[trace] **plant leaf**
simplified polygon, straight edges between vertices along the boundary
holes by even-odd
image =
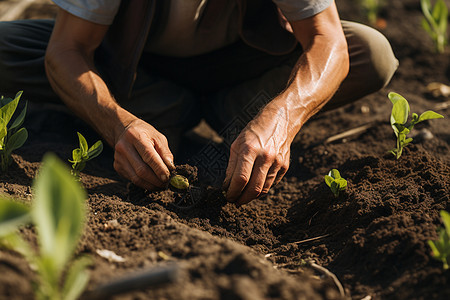
[[[41,252],[41,256],[50,258],[54,262],[55,272],[60,273],[72,255],[77,244],[83,228],[85,215],[85,207],[84,200],[87,198],[85,192],[75,180],[62,162],[53,154],[47,154],[43,160],[43,165],[33,185],[35,192],[35,208],[32,216],[37,228]]]
[[[80,149],[81,151],[81,155],[83,156],[87,153],[88,149],[88,145],[86,140],[82,134],[78,132],[77,132],[79,140]]]
[[[25,128],[21,128],[8,139],[6,147],[8,157],[14,150],[15,150],[23,146],[23,145],[26,141],[28,137],[28,133],[26,129]]]
[[[21,225],[27,223],[30,219],[30,210],[27,206],[15,201],[9,200],[4,198],[0,198],[0,237],[9,234],[17,229]]]
[[[4,123],[7,124],[9,123],[16,109],[22,93],[20,91],[16,96],[16,98],[10,102],[0,108],[0,118],[2,118]]]
[[[85,288],[89,280],[89,275],[86,269],[92,262],[88,257],[81,257],[73,262],[70,268],[67,273],[66,279],[63,287],[62,294],[64,300],[77,300]]]
[[[450,238],[450,214],[446,211],[442,210],[441,209],[440,214],[442,221],[444,224],[446,231]]]
[[[347,185],[347,180],[343,179],[344,178],[340,178],[336,180],[336,182],[338,186],[340,191],[342,191],[346,189]]]
[[[331,184],[334,180],[331,176],[327,175],[325,175],[324,180],[325,178],[325,182],[331,189]]]
[[[410,108],[408,103],[407,100],[402,97],[398,99],[397,99],[393,106],[391,116],[391,124],[395,123],[404,125],[407,121],[410,112]]]
[[[72,161],[68,160],[73,163],[80,162],[81,162],[82,158],[82,150],[79,148],[77,148],[73,150],[72,153],[73,160]]]
[[[98,140],[95,144],[90,147],[87,153],[88,155],[88,159],[90,160],[100,155],[103,150],[103,145],[102,141]]]
[[[328,175],[335,179],[337,179],[341,178],[341,176],[338,170],[336,169],[332,169],[329,173]]]
[[[26,114],[27,106],[27,102],[25,102],[25,106],[24,108],[19,115],[20,116],[17,116],[12,124],[9,129],[11,131],[16,129],[21,126],[24,122],[24,121]]]
[[[426,120],[435,119],[443,118],[445,117],[433,111],[425,111],[427,112],[422,113],[419,118],[417,122],[418,123]]]

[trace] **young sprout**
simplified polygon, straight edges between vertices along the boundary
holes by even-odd
[[[184,192],[188,190],[189,186],[189,182],[187,178],[181,175],[175,175],[169,180],[170,187],[178,191]]]
[[[89,148],[86,140],[81,133],[77,132],[79,140],[79,148],[74,149],[72,152],[72,160],[68,161],[72,163],[72,168],[71,173],[77,178],[79,178],[79,174],[85,167],[87,162],[98,156],[102,152],[103,148],[103,143],[99,140],[93,145]]]
[[[330,188],[336,198],[339,197],[340,192],[346,190],[347,186],[347,181],[343,178],[341,176],[338,170],[336,169],[332,169],[324,178],[326,183]]]
[[[397,138],[397,148],[392,149],[390,153],[394,154],[398,160],[402,153],[404,147],[408,144],[414,139],[410,138],[407,138],[407,136],[416,124],[426,120],[444,118],[443,116],[437,113],[430,110],[423,113],[419,116],[415,113],[412,114],[412,119],[410,123],[408,123],[408,119],[410,111],[410,107],[408,102],[405,98],[398,94],[393,92],[389,92],[388,97],[393,105],[393,106],[390,118],[390,123],[392,127]]]
[[[441,218],[444,224],[445,228],[439,228],[439,239],[435,241],[428,240],[428,243],[432,251],[432,257],[443,262],[443,267],[445,270],[449,269],[450,259],[450,214],[442,209],[440,212]]]
[[[91,263],[90,258],[83,256],[75,258],[74,256],[84,229],[86,212],[85,200],[86,192],[72,177],[64,164],[54,155],[47,154],[44,158],[42,166],[33,184],[33,206],[29,207],[8,199],[0,198],[0,245],[21,254],[27,261],[36,275],[34,279],[35,299],[59,299],[63,300],[78,299],[89,281],[88,267]],[[36,229],[38,249],[28,243],[19,233],[17,228],[28,223],[32,223]]]
[[[15,99],[0,97],[0,167],[3,172],[6,172],[11,162],[11,153],[22,146],[28,138],[28,133],[26,129],[21,127],[24,121],[27,107],[26,103],[24,108],[11,124],[9,124],[17,107],[23,91],[21,91],[16,94]]]
[[[445,0],[437,0],[434,6],[431,5],[431,0],[421,0],[420,2],[422,11],[425,17],[422,20],[422,26],[432,39],[435,45],[437,53],[443,53],[445,46],[447,43],[447,25],[448,9],[444,1]]]

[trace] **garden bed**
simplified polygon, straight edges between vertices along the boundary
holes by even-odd
[[[440,226],[439,210],[450,210],[450,130],[448,98],[433,96],[426,88],[431,81],[449,84],[449,49],[443,54],[434,54],[431,40],[420,26],[421,14],[419,1],[406,0],[392,2],[380,15],[386,20],[386,28],[380,29],[388,38],[401,65],[388,87],[351,105],[319,115],[310,120],[297,137],[292,147],[291,167],[285,178],[265,197],[239,208],[224,202],[220,194],[213,191],[195,207],[186,210],[174,205],[177,195],[171,191],[148,193],[131,187],[112,170],[112,150],[107,148],[99,158],[91,162],[80,177],[88,193],[89,221],[77,253],[90,255],[94,262],[90,270],[91,278],[88,291],[103,283],[134,271],[175,263],[181,270],[177,283],[154,288],[125,293],[117,299],[340,299],[341,297],[335,281],[315,266],[322,266],[335,274],[344,287],[346,296],[355,299],[441,299],[450,298],[450,271],[443,271],[441,263],[431,258],[427,240],[437,238],[436,228]],[[52,151],[66,161],[77,144],[76,131],[83,132],[91,145],[98,138],[87,126],[63,109],[51,106],[47,111],[32,103],[24,126],[30,131],[29,141],[13,155],[15,161],[9,173],[0,175],[0,191],[19,198],[30,199],[32,181],[46,152]],[[430,108],[444,115],[445,119],[428,121],[415,126],[416,138],[399,160],[386,152],[395,146],[395,138],[388,121],[392,105],[386,95],[391,91],[399,93],[409,100],[412,111],[420,113]],[[18,254],[0,249],[0,298],[15,299],[28,299],[32,297],[33,272]],[[335,199],[322,178],[331,168],[337,168],[348,181],[348,191]],[[361,20],[354,1],[341,0],[336,3],[344,20]],[[326,141],[328,137],[366,124],[365,131],[334,141]],[[97,254],[97,249],[108,249],[125,259],[121,262],[108,261]],[[27,240],[34,241],[34,228],[26,227],[22,231]],[[188,149],[203,149],[209,145],[199,145],[191,141]]]

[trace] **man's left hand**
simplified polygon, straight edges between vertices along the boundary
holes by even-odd
[[[262,110],[259,115],[252,120],[244,129],[233,143],[230,150],[230,157],[223,186],[226,192],[227,200],[234,203],[239,206],[268,193],[272,185],[278,183],[288,170],[290,155],[290,146],[293,138],[290,135],[288,112],[286,108],[275,105],[271,103]]]

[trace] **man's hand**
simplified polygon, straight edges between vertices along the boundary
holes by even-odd
[[[290,147],[292,140],[289,127],[288,117],[288,113],[285,108],[270,103],[258,116],[247,125],[231,146],[229,162],[224,183],[224,187],[228,201],[233,202],[238,206],[245,204],[267,193],[273,184],[279,182],[285,174],[289,167],[290,151]]]
[[[174,169],[173,156],[169,148],[166,137],[159,132],[152,126],[140,119],[136,119],[127,125],[116,141],[115,146],[114,167],[117,172],[124,177],[130,180],[135,184],[145,189],[152,190],[163,187],[170,177],[170,170]]]
[[[278,183],[288,170],[289,162],[290,146],[295,136],[306,121],[323,107],[331,98],[348,73],[349,65],[348,48],[334,1],[328,8],[312,17],[290,23],[294,35],[301,45],[304,51],[294,67],[286,89],[266,106],[257,117],[248,124],[232,145],[229,162],[224,183],[228,201],[241,205],[246,203],[268,192],[273,183]]]

